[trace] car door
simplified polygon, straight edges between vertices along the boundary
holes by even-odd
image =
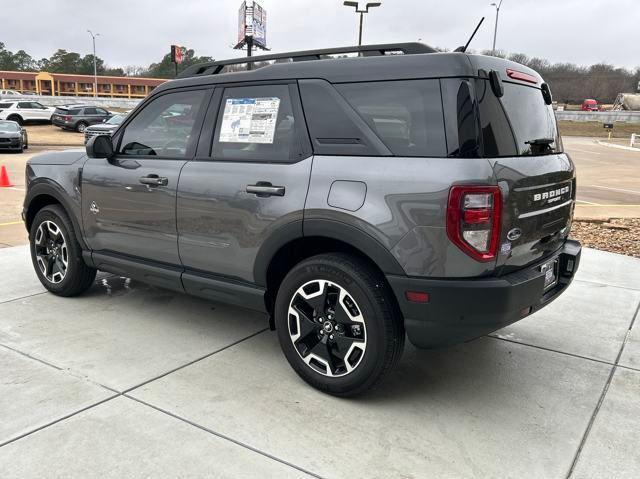
[[[254,284],[254,267],[260,248],[269,237],[282,231],[301,236],[304,205],[311,171],[312,156],[296,83],[284,82],[275,84],[217,87],[203,129],[196,159],[184,166],[178,189],[177,215],[180,257],[185,268],[183,283],[189,293],[205,296],[211,289],[203,285],[201,275],[206,273]]]
[[[203,87],[162,93],[151,99],[128,120],[113,138],[116,154],[110,160],[92,158],[87,160],[82,170],[82,203],[83,225],[87,242],[96,257],[108,262],[110,258],[126,258],[131,261],[146,261],[153,265],[180,267],[177,244],[176,218],[175,214],[177,185],[181,169],[194,154],[202,122],[212,91]],[[183,113],[179,119],[179,125],[174,122],[172,111],[178,106]]]
[[[41,120],[40,110],[35,108],[34,107],[33,102],[22,101],[17,103],[17,108],[21,117],[27,121]]]

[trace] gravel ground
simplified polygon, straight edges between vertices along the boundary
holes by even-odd
[[[607,220],[575,220],[572,226],[571,237],[580,241],[583,246],[640,258],[640,219],[636,218],[632,219],[618,219],[614,218]]]

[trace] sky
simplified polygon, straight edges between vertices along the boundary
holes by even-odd
[[[10,51],[24,50],[37,59],[50,57],[58,47],[83,54],[91,53],[91,39],[86,29],[102,34],[97,40],[97,54],[111,67],[134,65],[146,66],[161,59],[173,43],[195,49],[197,55],[208,55],[217,59],[232,58],[246,54],[231,48],[236,43],[239,0],[38,0],[31,0],[23,6],[19,6],[20,18],[29,18],[27,24],[21,21],[4,21],[0,30],[0,39]],[[546,58],[553,62],[569,62],[584,65],[603,62],[629,68],[640,67],[640,0],[504,0],[501,8],[497,42],[498,49]],[[487,18],[470,47],[478,51],[492,48],[495,12],[490,0],[382,0],[382,6],[373,9],[365,18],[363,43],[378,43],[418,41],[434,46],[453,49],[465,43],[481,17]],[[268,11],[267,40],[272,53],[357,44],[358,19],[353,8],[344,7],[341,0],[262,0],[258,2]]]

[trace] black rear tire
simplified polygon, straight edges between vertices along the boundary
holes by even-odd
[[[84,122],[79,122],[75,127],[75,131],[79,132],[80,133],[84,133],[84,132],[88,126],[88,124]]]
[[[82,250],[76,238],[74,227],[65,210],[60,205],[49,205],[44,207],[37,213],[31,226],[29,235],[31,256],[34,268],[42,285],[51,292],[57,295],[67,297],[79,295],[87,290],[93,283],[98,271],[86,265],[82,257]],[[47,246],[45,238],[52,238],[51,247]],[[53,255],[44,255],[50,248]],[[58,234],[52,233],[51,230],[60,232]]]
[[[23,118],[18,115],[12,115],[8,117],[7,120],[11,121],[15,121],[17,123],[22,126],[24,123]]]
[[[275,303],[275,322],[280,344],[285,356],[292,367],[301,378],[313,387],[330,394],[343,397],[359,395],[374,387],[398,361],[403,351],[405,336],[403,324],[396,302],[383,276],[367,262],[357,257],[340,253],[313,256],[293,267],[280,286]],[[301,293],[315,298],[305,300]],[[361,324],[354,322],[356,317],[363,319]],[[311,301],[316,307],[310,308]],[[336,298],[345,298],[342,302]],[[353,342],[358,346],[353,349]]]

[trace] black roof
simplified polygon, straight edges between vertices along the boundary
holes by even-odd
[[[332,83],[367,81],[404,80],[423,78],[477,77],[479,69],[498,69],[506,80],[504,68],[514,68],[538,76],[536,72],[522,65],[498,58],[459,52],[438,52],[429,46],[418,43],[403,43],[397,44],[372,45],[286,53],[251,57],[250,60],[253,64],[272,60],[277,62],[253,70],[221,73],[227,65],[240,65],[248,63],[247,57],[211,62],[187,68],[178,79],[164,83],[154,90],[154,94],[170,88],[208,84],[299,79],[324,79]],[[361,56],[344,58],[331,58],[330,55],[336,55],[358,51]]]

